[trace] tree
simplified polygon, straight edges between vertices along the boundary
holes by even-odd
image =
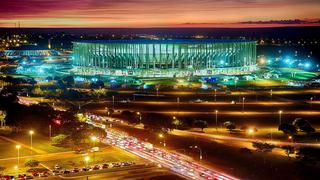
[[[297,118],[293,121],[292,125],[296,127],[296,129],[298,129],[300,131],[308,133],[315,132],[315,130],[308,121],[302,118]]]
[[[67,141],[67,138],[68,136],[64,134],[59,134],[55,136],[52,138],[52,140],[53,144],[57,145],[61,145],[66,143],[65,142]]]
[[[290,160],[290,154],[294,154],[294,147],[289,145],[284,145],[286,146],[281,146],[281,147],[285,152],[285,153],[288,157]]]
[[[317,165],[317,164],[320,160],[320,150],[319,148],[307,147],[303,147],[299,149],[296,154],[296,159],[301,163],[308,165]]]
[[[224,126],[225,126],[228,131],[229,129],[230,134],[235,128],[236,130],[236,126],[233,122],[227,121],[225,123],[224,121]]]
[[[142,120],[143,123],[146,129],[148,129],[152,131],[158,132],[159,131],[166,132],[173,129],[172,120],[172,119],[165,115],[158,113],[147,113]]]
[[[295,126],[291,124],[285,123],[283,123],[279,125],[278,130],[283,132],[284,134],[288,134],[293,135],[297,133],[297,130]]]
[[[262,152],[270,152],[277,146],[275,146],[271,144],[260,142],[252,142],[252,145],[257,151]]]
[[[5,119],[7,114],[5,111],[0,111],[0,116],[1,128],[5,126],[6,125],[5,121],[6,123]]]
[[[193,124],[193,126],[197,128],[201,128],[201,129],[203,133],[203,129],[208,127],[208,125],[207,121],[201,120],[195,120]]]
[[[62,79],[65,84],[70,87],[71,86],[73,86],[75,82],[73,76],[67,76]]]
[[[43,95],[44,93],[44,91],[38,86],[36,87],[32,90],[32,92],[33,94],[38,95]]]
[[[86,116],[82,113],[77,113],[75,116],[78,121],[81,122],[85,122],[87,120]]]
[[[37,160],[29,159],[31,160],[27,160],[25,163],[25,167],[36,167],[41,163]]]
[[[134,124],[138,122],[136,116],[135,118],[135,114],[133,112],[126,110],[124,111],[122,111],[121,114],[122,118],[126,121],[130,123]]]
[[[0,174],[4,173],[3,172],[6,168],[7,167],[1,166],[0,167],[0,171],[1,173]]]
[[[172,122],[172,124],[176,127],[174,128],[179,129],[177,128],[183,124],[182,121],[176,118],[174,118]]]

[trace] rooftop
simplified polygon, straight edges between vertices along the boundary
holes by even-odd
[[[189,44],[208,43],[226,43],[245,42],[256,42],[252,40],[234,39],[173,39],[159,40],[139,39],[128,39],[126,40],[84,40],[76,41],[74,42],[87,43],[118,43],[137,44],[164,44],[168,43],[181,44],[186,43],[184,44]]]

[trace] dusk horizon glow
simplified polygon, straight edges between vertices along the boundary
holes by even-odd
[[[320,26],[320,2],[316,0],[271,0],[266,2],[261,0],[196,0],[120,0],[116,1],[80,0],[59,0],[55,1],[51,0],[47,1],[39,0],[12,0],[1,3],[0,27],[13,27],[19,22],[21,27],[64,28],[128,28],[169,27],[211,27],[234,28],[269,27],[300,26]]]

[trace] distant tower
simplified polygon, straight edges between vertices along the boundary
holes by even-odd
[[[51,49],[51,39],[48,39],[48,48]]]

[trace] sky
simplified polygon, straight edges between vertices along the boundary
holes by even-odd
[[[38,27],[61,28],[77,27],[96,28],[122,28],[171,27],[228,27],[232,28],[253,27],[306,26],[320,26],[320,0],[113,0],[10,0],[3,0],[0,5],[0,27],[13,27],[19,23],[21,27]]]

